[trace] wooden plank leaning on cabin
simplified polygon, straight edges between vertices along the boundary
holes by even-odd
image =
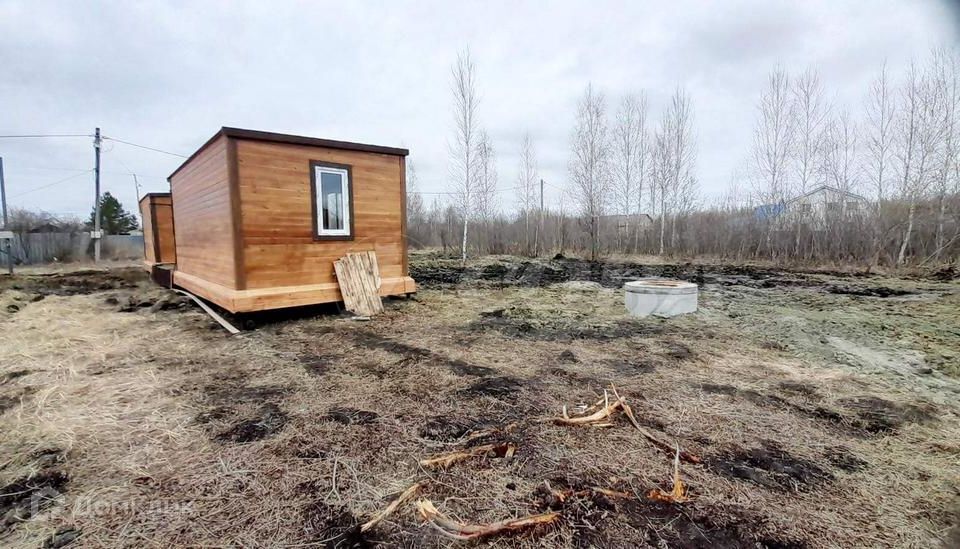
[[[377,264],[376,254],[371,251],[362,253],[348,254],[334,264],[340,290],[346,309],[362,316],[372,316],[383,312],[383,305],[379,293],[381,282]]]

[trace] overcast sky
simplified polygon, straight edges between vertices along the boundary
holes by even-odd
[[[795,73],[811,65],[819,70],[831,100],[857,111],[869,82],[885,60],[896,76],[909,59],[957,42],[958,17],[950,2],[914,0],[813,1],[527,2],[177,2],[58,2],[0,0],[0,134],[89,134],[99,125],[105,135],[188,156],[223,125],[409,148],[424,193],[444,192],[448,188],[447,143],[452,132],[450,69],[458,51],[469,46],[477,66],[481,123],[489,131],[498,156],[499,187],[506,189],[516,186],[519,142],[524,131],[532,134],[551,203],[565,183],[576,101],[589,82],[606,94],[611,110],[625,93],[646,91],[654,120],[675,86],[684,86],[692,96],[699,153],[697,172],[706,195],[720,193],[749,152],[757,100],[768,72],[778,63]],[[92,142],[87,138],[0,139],[10,206],[87,216],[93,203]],[[183,159],[108,141],[103,153],[103,189],[117,195],[128,209],[136,210],[132,171],[138,174],[144,191],[167,191],[166,177]],[[500,192],[505,210],[515,207],[513,191]]]

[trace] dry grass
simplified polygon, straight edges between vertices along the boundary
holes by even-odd
[[[0,374],[29,372],[0,383],[0,396],[23,397],[0,417],[0,475],[0,485],[51,466],[37,457],[37,450],[62,448],[64,462],[52,466],[70,475],[63,501],[0,534],[0,545],[35,546],[60,527],[77,528],[81,546],[323,546],[379,512],[416,481],[429,481],[422,494],[444,515],[460,523],[487,524],[547,511],[542,495],[543,485],[616,489],[640,495],[636,500],[607,502],[583,498],[554,507],[563,516],[558,526],[482,542],[495,546],[728,546],[780,542],[815,547],[931,547],[944,537],[958,493],[960,420],[941,394],[794,353],[765,349],[719,308],[723,290],[708,291],[697,316],[623,324],[619,292],[607,289],[558,287],[493,289],[468,285],[456,290],[425,290],[416,301],[390,302],[387,313],[367,323],[326,316],[274,323],[234,338],[226,337],[198,310],[120,313],[103,301],[109,293],[45,298],[5,318]],[[653,488],[671,490],[673,460],[620,417],[611,429],[553,425],[563,405],[593,404],[612,381],[646,428],[705,458],[706,465],[683,465],[680,471],[694,499],[678,507],[647,502],[643,496]],[[408,502],[368,533],[390,546],[436,546],[451,543],[421,523]],[[867,432],[849,400],[869,396],[930,411],[934,418],[920,414],[884,433]],[[419,466],[422,459],[480,444],[515,443],[515,456],[482,455],[435,471]],[[731,474],[730,462],[758,448],[782,459],[778,466],[802,468],[795,477],[748,466],[753,482]],[[842,468],[834,463],[839,446],[866,465]],[[621,330],[621,336],[597,340],[592,334]],[[831,420],[815,414],[818,407],[839,415]],[[122,292],[158,292],[144,287]],[[470,432],[489,431],[471,441]]]

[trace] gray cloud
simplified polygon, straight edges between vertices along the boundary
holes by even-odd
[[[639,2],[523,2],[295,3],[291,2],[119,3],[36,2],[0,0],[0,133],[90,133],[97,124],[108,135],[188,155],[222,125],[227,125],[409,147],[417,166],[423,192],[445,191],[447,175],[447,140],[451,132],[449,70],[457,50],[469,46],[478,65],[482,120],[497,148],[500,186],[514,187],[519,141],[526,130],[535,140],[543,177],[553,185],[563,186],[576,101],[589,81],[606,93],[611,111],[624,93],[647,90],[654,120],[676,85],[685,86],[693,97],[700,150],[699,176],[706,193],[717,193],[749,151],[756,101],[767,73],[777,62],[796,72],[810,65],[819,69],[831,98],[855,111],[870,79],[886,59],[894,72],[935,46],[955,44],[958,16],[950,4],[931,1],[811,2],[796,3],[757,1],[643,3]],[[29,192],[92,166],[91,141],[82,139],[0,140],[12,205],[85,215],[92,204],[92,175],[86,174],[39,191]],[[146,190],[165,190],[165,179],[181,159],[108,142],[104,155],[104,186],[132,208],[135,194],[128,169],[140,174]],[[510,208],[513,196],[504,192],[503,203]]]

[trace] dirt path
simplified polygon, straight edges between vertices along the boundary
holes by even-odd
[[[135,271],[78,276],[70,286],[27,280],[1,286],[0,297],[19,307],[4,314],[0,393],[0,469],[0,494],[0,516],[0,545],[29,547],[70,541],[77,546],[159,545],[360,546],[376,543],[415,546],[446,544],[407,507],[361,537],[355,528],[418,479],[430,482],[424,493],[442,512],[468,522],[489,522],[554,509],[562,515],[559,525],[492,541],[501,546],[616,547],[932,547],[957,523],[960,425],[956,404],[957,384],[946,366],[957,342],[956,288],[948,283],[785,273],[765,275],[703,272],[702,312],[668,321],[624,319],[614,280],[653,267],[636,266],[610,274],[578,266],[567,274],[536,277],[518,261],[473,266],[482,276],[460,276],[456,284],[425,274],[434,264],[414,264],[427,287],[415,301],[389,301],[387,314],[365,323],[329,316],[275,321],[238,337],[227,337],[204,314],[150,286]],[[562,405],[592,404],[611,381],[630,400],[643,427],[704,460],[681,471],[695,499],[680,505],[649,501],[649,489],[671,487],[672,459],[620,418],[609,429],[553,425]],[[479,457],[436,472],[417,465],[425,457],[486,443],[515,443],[514,457]],[[551,490],[602,488],[637,494],[626,501],[586,494],[559,502]],[[831,289],[890,288],[887,297]]]

